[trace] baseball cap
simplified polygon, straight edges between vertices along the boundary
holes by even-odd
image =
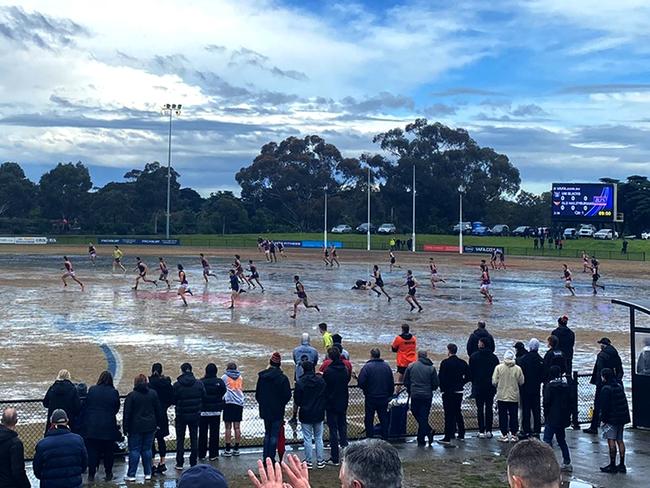
[[[64,424],[68,422],[68,417],[66,413],[63,409],[58,409],[54,410],[51,416],[51,424],[56,425]]]

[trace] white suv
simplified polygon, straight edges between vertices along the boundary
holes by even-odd
[[[386,234],[392,234],[396,233],[396,229],[395,225],[388,223],[383,223],[379,228],[377,232],[379,233]]]
[[[586,224],[581,226],[578,232],[578,236],[581,237],[593,237],[593,236],[596,231],[595,227],[590,224]]]

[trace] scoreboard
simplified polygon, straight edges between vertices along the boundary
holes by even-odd
[[[611,222],[615,220],[617,208],[616,195],[616,185],[601,183],[554,183],[551,190],[552,204],[552,219],[558,221],[569,221],[573,220],[587,223],[590,221]]]

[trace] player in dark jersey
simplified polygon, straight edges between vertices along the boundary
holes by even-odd
[[[235,256],[235,260],[233,264],[233,267],[235,271],[235,273],[240,282],[248,284],[249,289],[252,285],[247,278],[244,273],[244,270],[240,260],[241,259],[240,255],[236,254]]]
[[[262,252],[262,244],[264,240],[263,239],[261,236],[258,236],[257,243],[258,251],[261,252]]]
[[[332,267],[333,265],[331,261],[330,256],[329,249],[326,247],[324,247],[323,250],[323,262],[328,266]]]
[[[273,262],[277,263],[276,249],[276,245],[274,241],[272,239],[269,244],[270,263],[271,262]]]
[[[164,257],[159,257],[159,263],[160,275],[158,281],[163,281],[167,284],[168,290],[172,287],[171,286],[168,278],[169,272],[169,270],[166,263],[163,258]]]
[[[211,272],[211,268],[209,263],[205,257],[203,253],[200,253],[200,260],[203,271],[203,276],[206,283],[208,282],[208,277],[211,276],[217,278],[215,274]]]
[[[406,281],[403,286],[408,286],[408,291],[405,299],[411,307],[411,312],[418,306],[418,312],[422,312],[423,309],[415,297],[418,284],[416,280],[413,275],[411,270],[407,271]]]
[[[439,276],[436,265],[433,258],[429,258],[429,266],[431,275],[430,277],[432,288],[435,289],[436,287],[436,282],[439,282],[446,283],[446,282],[443,278]]]
[[[284,252],[284,244],[280,241],[276,243],[276,244],[278,251],[281,257],[286,257],[285,253]]]
[[[76,278],[74,270],[71,262],[67,256],[63,256],[65,273],[61,277],[65,288],[67,285],[66,278],[71,278],[80,285],[82,291],[84,291],[84,285],[80,280]]]
[[[360,280],[356,280],[355,285],[350,289],[355,290],[368,290],[372,288],[372,284],[370,281]]]
[[[498,250],[494,249],[491,254],[490,259],[490,265],[493,270],[496,269],[496,265],[498,257],[497,255],[497,251]]]
[[[309,305],[307,295],[298,275],[294,275],[294,280],[296,291],[294,292],[297,296],[293,306],[293,315],[291,315],[291,318],[296,319],[297,309],[298,305],[302,303],[306,308],[315,308],[319,312],[321,311],[317,305]]]
[[[96,264],[97,251],[92,241],[89,245],[88,249],[89,257],[93,266]]]
[[[575,292],[575,288],[572,283],[572,274],[567,265],[568,264],[563,264],[563,276],[565,284],[564,283],[565,288],[569,289],[570,293],[571,291],[572,296],[576,296]]]
[[[384,288],[385,285],[379,269],[378,265],[373,265],[373,274],[374,282],[371,288],[377,295],[377,296],[381,296],[382,293],[386,296],[389,302],[391,301],[391,297],[387,293]],[[378,287],[381,291],[381,293],[377,289]]]
[[[136,257],[136,266],[133,270],[139,272],[135,282],[135,286],[132,289],[137,291],[139,282],[141,280],[146,283],[153,283],[157,287],[157,280],[147,280],[146,276],[148,269],[146,265],[141,259],[140,257]]]
[[[394,253],[391,249],[389,252],[389,264],[390,264],[389,268],[389,272],[392,272],[393,268],[400,268],[401,270],[401,266],[396,264],[396,258]]]
[[[231,269],[229,272],[229,276],[231,293],[231,302],[230,309],[234,309],[235,300],[240,294],[246,292],[240,286],[239,279],[235,270]]]
[[[271,262],[270,253],[270,243],[266,238],[262,243],[262,248],[264,252],[265,256],[267,262]]]
[[[497,267],[496,269],[502,269],[506,270],[507,268],[505,262],[505,257],[504,250],[500,249],[496,249],[496,256],[498,260]]]
[[[330,264],[333,268],[333,264],[336,263],[337,267],[337,268],[341,266],[338,260],[338,256],[336,248],[333,244],[331,247],[330,254]]]
[[[488,265],[487,267],[486,260],[484,259],[482,259],[480,265],[481,272],[489,270],[488,269]]]
[[[601,277],[599,273],[599,261],[593,255],[591,261],[592,283],[593,295],[597,295],[597,289],[600,288],[604,291],[606,286],[600,284],[599,286],[598,281]]]
[[[583,273],[587,273],[587,271],[591,269],[589,255],[583,249],[582,253],[583,271]]]
[[[178,271],[178,280],[180,284],[177,294],[183,300],[184,306],[188,305],[184,294],[189,294],[192,296],[194,295],[189,287],[189,284],[187,280],[186,274],[182,265],[178,263],[177,267]]]
[[[264,288],[262,284],[260,283],[259,278],[259,273],[257,269],[252,260],[248,260],[249,265],[248,268],[250,272],[250,274],[248,277],[248,281],[255,289],[255,283],[254,285],[253,280],[259,285],[262,291],[263,292],[264,292]]]
[[[484,266],[481,276],[481,280],[480,293],[487,299],[490,304],[493,303],[493,298],[489,290],[491,282],[487,266]],[[486,261],[482,260],[483,264]]]

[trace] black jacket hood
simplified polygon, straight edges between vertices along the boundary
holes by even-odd
[[[181,374],[177,379],[177,381],[183,386],[191,386],[198,381],[192,372],[188,372]]]

